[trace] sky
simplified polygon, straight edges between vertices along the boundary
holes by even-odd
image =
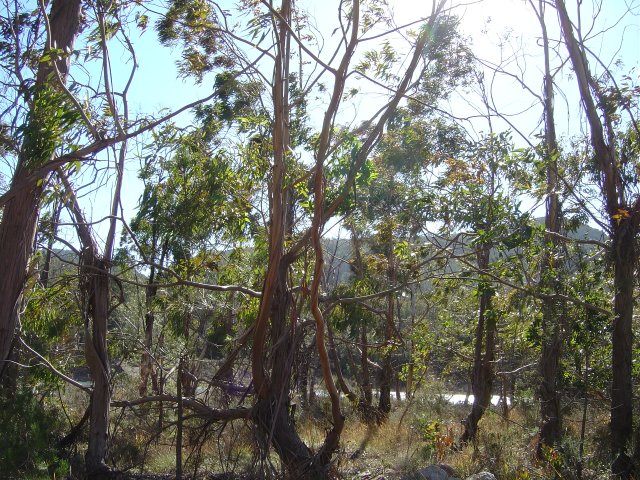
[[[541,50],[538,44],[539,26],[527,2],[522,0],[452,0],[452,12],[461,18],[461,30],[471,38],[473,52],[490,63],[502,63],[508,72],[520,74],[533,91],[540,92],[542,87]],[[129,93],[129,107],[133,114],[173,110],[212,92],[212,77],[208,77],[198,86],[191,81],[178,78],[175,63],[179,56],[179,50],[160,47],[151,24],[145,33],[132,32],[132,40],[136,47],[138,66],[136,76]],[[636,15],[640,15],[639,0],[604,0],[598,26],[594,31],[598,32],[602,25],[617,25],[603,35],[596,36],[590,41],[594,49],[606,62],[613,58],[624,58],[624,71],[630,72],[635,68],[635,76],[640,72],[640,17],[628,16],[618,23],[630,2]],[[509,113],[511,120],[526,137],[540,130],[541,105],[511,77],[486,70],[484,75],[490,86],[490,94],[500,111]],[[559,95],[556,104],[560,135],[565,137],[581,132],[579,99],[571,75],[556,78],[558,88],[566,93]],[[430,15],[431,1],[389,0],[389,4],[396,14],[396,24],[402,24]],[[329,33],[335,24],[336,0],[310,1],[304,2],[318,29]],[[126,218],[133,216],[141,191],[141,185],[137,177],[138,162],[128,161],[123,197]],[[474,92],[465,92],[453,98],[445,108],[458,118],[474,117],[483,108]],[[367,117],[376,108],[375,95],[368,95],[345,108],[338,122],[356,121],[358,117]],[[123,86],[132,65],[114,44],[111,48],[111,62],[114,68],[114,84]],[[83,206],[93,218],[102,217],[109,209],[102,192],[98,197],[86,196]],[[462,122],[478,137],[489,128],[485,119]],[[555,11],[549,9],[547,16],[552,41],[559,38]],[[493,118],[494,130],[506,129],[510,126],[498,118]],[[325,33],[326,45],[330,46],[335,36]],[[189,124],[189,115],[183,115],[178,121]],[[566,0],[570,11],[575,2]],[[325,59],[330,48],[326,48],[322,55]],[[82,77],[83,71],[76,69],[76,75]],[[321,104],[315,114],[323,113]],[[523,142],[514,134],[515,143]],[[95,70],[89,69],[87,74],[95,75]]]
[[[541,57],[542,51],[538,44],[539,26],[526,0],[463,0],[453,2],[452,12],[461,18],[461,30],[471,38],[473,51],[484,60],[496,64],[503,62],[504,68],[513,73],[521,74],[533,90],[540,93],[542,84]],[[129,95],[132,111],[144,112],[174,109],[211,93],[212,77],[207,77],[201,85],[194,85],[190,79],[178,79],[175,63],[179,56],[179,50],[159,47],[154,30],[150,27],[144,34],[134,39],[138,53],[138,70]],[[518,125],[524,125],[522,133],[529,135],[539,127],[541,111],[534,99],[514,80],[504,75],[495,75],[487,70],[484,75],[493,88],[493,98],[500,110],[509,113]],[[619,24],[617,28],[590,42],[602,59],[624,58],[626,71],[640,67],[640,17],[629,18]],[[579,100],[573,93],[576,89],[566,76],[558,79],[558,88],[565,92],[566,100],[560,95],[556,104],[560,133],[567,135],[577,132],[580,127],[575,121],[579,116]],[[399,24],[428,16],[431,8],[431,1],[399,0],[388,0]],[[336,0],[315,1],[307,1],[309,13],[320,30],[329,31],[335,26]],[[621,18],[629,0],[606,0],[598,25],[612,25]],[[452,101],[448,108],[457,116],[464,117],[475,114],[483,106],[471,101],[465,92],[462,99]],[[365,98],[343,113],[345,121],[361,116],[366,117],[371,103]],[[547,16],[551,40],[558,39],[557,23],[554,10],[549,9]],[[120,83],[124,83],[130,65],[117,63],[122,59],[115,54],[111,61],[121,75]],[[479,131],[487,129],[486,123],[472,122],[471,127]],[[634,0],[635,12],[640,15],[640,2]],[[507,124],[494,119],[499,128],[508,128]],[[325,34],[329,46],[333,37]]]
[[[541,92],[542,82],[540,35],[539,25],[528,2],[521,0],[465,0],[451,2],[452,12],[461,18],[460,28],[470,39],[474,53],[490,64],[501,64],[507,72],[521,76],[530,88],[537,93]],[[155,32],[150,28],[136,40],[139,68],[130,93],[130,108],[134,111],[147,112],[162,109],[172,110],[209,94],[211,90],[212,78],[207,78],[199,85],[193,85],[192,81],[177,78],[176,62],[180,51],[159,47]],[[640,17],[623,16],[630,2],[636,15],[640,15],[639,3],[625,0],[606,0],[593,31],[594,38],[589,42],[595,52],[607,62],[619,58],[624,58],[624,70],[640,73]],[[499,131],[515,126],[522,135],[530,138],[541,131],[541,104],[509,75],[496,74],[489,69],[484,69],[490,97],[498,110],[507,114],[512,126],[497,117],[492,118],[493,129]],[[567,74],[556,76],[557,88],[561,91],[556,100],[556,118],[560,137],[565,139],[582,131],[579,100],[573,79],[567,70]],[[395,13],[397,24],[401,25],[429,15],[431,8],[431,1],[390,0],[389,4]],[[306,2],[308,11],[318,30],[328,33],[335,27],[336,0],[313,1]],[[452,98],[445,108],[458,118],[471,117],[485,112],[478,96],[465,92]],[[375,96],[366,95],[345,106],[338,121],[346,123],[370,116],[378,107]],[[140,183],[135,176],[137,165],[132,161],[126,179],[123,202],[126,206],[125,217],[133,216],[141,190]],[[475,119],[461,122],[478,138],[488,131],[487,119]],[[546,17],[552,43],[560,38],[555,11],[549,7]],[[336,36],[325,33],[326,41],[322,55],[325,59]],[[525,208],[536,209],[535,215],[543,215],[543,210],[531,199],[525,199]],[[514,141],[520,146],[526,146],[526,142],[515,132]],[[574,2],[568,0],[567,5],[575,19]],[[600,36],[596,35],[604,27],[616,26]],[[582,22],[587,26],[588,11],[583,14]],[[323,112],[321,104],[315,115],[320,116]],[[188,123],[189,115],[184,115],[181,121]],[[560,45],[560,55],[565,56],[564,47]],[[111,61],[116,66],[117,57]],[[96,202],[103,207],[104,202]]]
[[[502,60],[512,57],[508,67],[511,71],[523,71],[532,88],[541,89],[541,73],[538,60],[542,53],[537,42],[540,36],[538,24],[527,1],[519,0],[468,0],[454,3],[452,12],[461,18],[461,29],[471,38],[474,52],[483,59],[497,64]],[[150,29],[136,41],[139,51],[138,60],[140,67],[130,95],[132,108],[142,111],[163,108],[176,108],[209,93],[210,88],[207,82],[194,87],[189,80],[178,79],[175,64],[179,51],[158,47],[155,33]],[[626,70],[640,67],[640,17],[625,19],[618,27],[595,39],[591,44],[603,59],[618,57],[624,58]],[[514,114],[525,109],[533,101],[513,79],[495,78],[496,100],[504,110]],[[398,25],[428,15],[431,8],[431,1],[399,0],[389,0],[389,4],[395,12]],[[335,24],[335,1],[307,1],[309,14],[314,18],[319,28],[329,31]],[[629,3],[634,3],[636,14],[640,15],[640,2],[625,0],[606,0],[598,25],[612,25],[621,18]],[[557,23],[554,10],[549,9],[547,16],[551,39],[558,39]],[[570,110],[578,106],[575,97],[568,100]],[[570,124],[560,125],[567,133],[576,127]],[[537,124],[538,117],[519,122]],[[464,112],[460,105],[453,104],[450,109]],[[562,82],[566,92],[576,90]],[[521,48],[518,60],[512,56]],[[566,1],[570,10],[573,1]],[[589,2],[584,2],[584,9]]]

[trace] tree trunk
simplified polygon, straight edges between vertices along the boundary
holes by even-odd
[[[360,389],[360,395],[358,403],[358,409],[363,420],[366,424],[373,424],[376,420],[376,413],[373,406],[373,396],[370,371],[369,366],[369,359],[367,331],[367,325],[363,319],[359,324],[360,344],[360,366],[361,372],[359,385]],[[361,242],[355,225],[351,220],[345,224],[351,233],[351,240],[354,251],[354,261],[352,268],[358,281],[362,281],[365,274],[365,266],[362,257],[362,251]]]
[[[110,371],[107,347],[107,328],[109,308],[110,290],[107,263],[100,259],[92,248],[85,248],[82,270],[83,284],[82,293],[84,297],[85,331],[85,354],[93,382],[93,390],[91,398],[91,408],[88,447],[85,456],[86,467],[90,478],[97,479],[108,477],[109,469],[105,462],[108,451],[109,410],[111,398]]]
[[[305,346],[302,351],[303,353],[300,363],[298,366],[298,390],[300,397],[300,407],[303,412],[307,413],[310,405],[309,400],[309,379],[311,367],[311,355],[313,347],[313,341],[310,346]]]
[[[558,309],[562,307],[556,302],[545,300],[543,307],[542,333],[543,337],[542,351],[539,366],[539,371],[541,378],[541,383],[539,387],[540,409],[540,429],[539,442],[537,446],[537,454],[541,459],[543,454],[543,446],[555,446],[559,440],[561,433],[561,416],[559,382],[559,365],[561,350],[560,319]]]
[[[355,402],[357,399],[357,397],[352,391],[349,387],[342,373],[342,369],[340,363],[340,359],[336,348],[332,328],[327,321],[327,333],[328,337],[329,349],[333,361],[335,366],[334,369],[336,373],[338,380],[338,384],[342,392],[350,401]]]
[[[378,421],[381,422],[387,419],[391,409],[391,392],[393,376],[392,354],[393,352],[392,344],[394,329],[395,315],[395,294],[390,292],[387,296],[387,308],[385,316],[384,335],[384,349],[382,363],[382,368],[380,374],[380,382],[379,386],[380,394],[378,409]],[[389,249],[387,257],[388,264],[387,269],[387,277],[389,286],[395,285],[396,275],[395,260],[393,252],[393,246],[391,242],[386,246]]]
[[[182,480],[183,461],[182,459],[183,437],[183,400],[182,383],[181,379],[183,375],[183,359],[182,356],[179,360],[178,373],[176,384],[176,393],[178,401],[177,410],[176,451],[175,452],[176,456],[175,475],[176,480]]]
[[[271,312],[271,329],[272,345],[270,363],[271,374],[269,383],[256,384],[258,399],[256,407],[256,421],[259,428],[264,437],[265,446],[272,445],[283,462],[287,471],[294,478],[303,478],[311,472],[312,466],[312,454],[310,450],[299,437],[290,414],[290,397],[289,399],[292,366],[291,361],[294,355],[292,348],[297,348],[294,344],[287,324],[290,295],[286,287],[287,270],[286,266],[282,266],[279,271],[276,288],[273,296]]]
[[[409,337],[409,362],[407,370],[406,389],[406,398],[407,402],[413,395],[414,385],[414,366],[415,344],[412,336]],[[410,287],[410,331],[413,332],[415,328],[416,318],[416,310],[415,287],[412,283]]]
[[[384,330],[385,338],[385,350],[383,354],[382,363],[380,372],[379,393],[380,394],[378,408],[378,421],[380,422],[387,419],[391,409],[391,386],[393,374],[393,370],[391,360],[391,350],[390,343],[392,340],[393,331],[391,322],[393,322],[393,299],[388,301],[389,307],[385,319],[385,326]]]
[[[21,308],[23,287],[27,279],[27,267],[32,254],[37,222],[39,204],[43,188],[41,186],[22,190],[6,204],[0,226],[0,269],[3,273],[0,277],[0,359],[3,363],[0,367],[0,375],[9,377],[10,364],[4,361],[9,360],[12,350],[12,346],[16,329],[19,325],[19,312]],[[19,168],[14,178],[21,178],[28,175]]]
[[[294,217],[293,195],[285,180],[287,175],[288,155],[293,150],[289,133],[290,117],[289,103],[293,0],[283,0],[278,15],[274,18],[276,41],[272,87],[273,112],[272,133],[273,154],[269,187],[269,256],[258,313],[254,326],[253,348],[251,354],[252,373],[256,394],[256,424],[265,441],[263,446],[266,457],[269,445],[273,447],[292,478],[327,478],[332,455],[337,449],[344,421],[340,408],[338,393],[332,378],[328,356],[324,342],[325,324],[318,303],[323,260],[320,236],[325,223],[332,216],[350,191],[356,174],[378,141],[386,123],[409,87],[429,36],[426,29],[419,35],[412,58],[395,94],[356,154],[347,181],[336,198],[327,207],[324,195],[324,162],[331,154],[333,126],[343,96],[350,63],[359,40],[360,22],[360,1],[352,3],[348,40],[339,66],[334,72],[334,84],[314,153],[315,163],[312,171],[314,204],[313,221],[307,231],[284,253],[285,239],[290,239]],[[293,354],[298,342],[289,342],[295,337],[298,320],[297,315],[290,315],[291,293],[288,283],[290,265],[296,260],[310,240],[315,254],[314,271],[310,297],[310,307],[316,326],[316,344],[323,380],[331,401],[333,427],[327,432],[323,445],[313,454],[298,435],[290,415],[289,400]],[[434,22],[445,2],[439,2],[430,21]]]
[[[614,227],[612,242],[614,261],[614,311],[615,315],[612,336],[612,366],[613,376],[611,390],[611,416],[612,452],[614,459],[612,467],[612,473],[620,475],[624,478],[630,478],[633,468],[632,462],[628,455],[628,449],[631,443],[633,424],[632,352],[633,338],[632,324],[633,316],[633,303],[634,271],[636,259],[635,230],[630,220],[622,221]]]
[[[278,22],[278,54],[275,62],[273,92],[274,109],[273,136],[273,162],[270,195],[269,257],[255,329],[252,353],[252,374],[257,396],[255,422],[263,438],[263,455],[268,455],[269,446],[273,447],[292,478],[305,478],[312,471],[312,453],[299,436],[290,413],[290,401],[292,362],[296,345],[292,345],[293,332],[297,318],[292,318],[292,325],[288,329],[288,324],[291,295],[287,283],[289,263],[283,258],[285,236],[290,234],[292,218],[290,193],[283,183],[286,170],[285,156],[290,144],[288,125],[289,111],[288,96],[289,44],[289,32],[286,24],[291,18],[291,0],[283,0],[281,8],[281,18]],[[267,338],[270,346],[267,350]]]
[[[500,403],[502,411],[502,415],[503,419],[508,420],[509,416],[509,393],[508,395],[509,389],[508,387],[509,383],[509,375],[503,375],[501,380],[501,388]]]
[[[556,236],[561,230],[561,207],[558,193],[558,167],[557,163],[558,147],[555,127],[553,78],[551,73],[549,55],[549,43],[544,16],[544,3],[540,0],[539,5],[540,22],[542,31],[545,65],[544,90],[545,153],[547,168],[546,189],[545,244],[540,273],[540,287],[544,294],[559,294],[561,289],[559,277],[562,266],[559,260],[559,243]],[[561,415],[559,385],[560,380],[559,369],[562,342],[561,335],[564,304],[548,296],[542,300],[542,352],[539,364],[540,384],[538,390],[540,401],[540,428],[537,454],[539,458],[544,458],[543,445],[553,446],[558,443],[561,433]]]
[[[159,395],[163,395],[165,391],[165,387],[167,382],[167,376],[161,360],[160,358],[160,362],[157,374],[158,376],[158,385]],[[159,402],[158,409],[157,434],[156,438],[156,442],[159,443],[160,441],[161,434],[164,428],[164,402]],[[164,334],[160,333],[158,340],[158,349],[161,350],[164,346]]]
[[[613,376],[611,388],[611,433],[612,473],[626,479],[632,478],[635,466],[628,452],[633,426],[632,354],[633,334],[632,324],[633,314],[633,286],[634,270],[637,260],[635,241],[640,219],[640,200],[636,199],[633,205],[628,204],[627,198],[630,193],[626,190],[619,164],[613,120],[606,109],[598,107],[607,103],[602,97],[602,89],[593,78],[580,44],[573,33],[573,27],[563,0],[555,0],[563,36],[572,64],[590,132],[590,140],[600,172],[600,186],[603,202],[609,217],[611,244],[611,256],[614,269],[614,320],[612,338],[612,362]]]
[[[0,226],[0,313],[0,363],[0,374],[4,369],[4,362],[8,358],[16,329],[19,324],[19,313],[21,306],[23,289],[26,281],[28,264],[32,255],[39,208],[42,195],[44,182],[20,189],[5,205]],[[47,87],[56,89],[55,68],[60,72],[61,81],[65,81],[69,67],[70,56],[55,62],[40,62],[37,75],[35,91],[31,103],[30,123],[27,127],[22,149],[19,156],[17,168],[12,180],[12,186],[19,184],[35,169],[48,160],[43,152],[38,152],[38,137],[40,133],[34,126],[39,116],[38,103],[33,100]],[[80,24],[81,4],[80,0],[53,0],[49,17],[50,33],[48,44],[63,51],[73,51],[73,46]]]
[[[315,347],[310,356],[309,366],[308,393],[308,406],[311,411],[316,405],[317,397],[316,388],[317,390],[316,384],[317,372],[319,368]]]
[[[100,256],[89,222],[85,219],[71,185],[63,172],[59,170],[58,174],[65,187],[70,209],[75,219],[75,226],[82,249],[80,257],[80,283],[79,287],[83,319],[85,324],[84,339],[85,358],[93,383],[90,404],[90,419],[88,445],[85,455],[86,472],[89,478],[99,480],[110,477],[111,472],[105,461],[108,453],[108,444],[109,412],[111,400],[110,367],[107,346],[108,319],[110,310],[110,261]],[[111,229],[110,235],[115,235],[115,230]]]
[[[146,312],[144,318],[144,335],[143,352],[141,357],[140,370],[140,377],[139,392],[140,396],[145,396],[147,393],[149,377],[152,381],[152,389],[155,394],[159,393],[157,378],[153,362],[152,354],[153,340],[153,329],[155,321],[155,317],[153,309],[153,301],[157,292],[157,286],[148,285],[145,290],[145,300]],[[149,280],[149,284],[154,283],[154,276],[155,270],[152,266]]]
[[[155,321],[154,302],[157,295],[158,287],[154,285],[157,279],[156,268],[153,264],[150,268],[150,273],[147,285],[145,291],[145,306],[146,310],[144,320],[144,337],[143,352],[141,357],[140,370],[140,379],[139,392],[141,396],[147,395],[148,383],[149,378],[151,378],[152,384],[152,390],[155,394],[159,394],[159,388],[158,375],[156,371],[152,354],[153,342],[153,333]],[[167,240],[163,244],[158,263],[163,266],[168,250]],[[155,252],[156,246],[156,225],[154,225],[154,236],[153,247]]]
[[[487,278],[483,276],[478,287],[479,293],[479,309],[478,320],[475,337],[474,362],[472,377],[472,389],[474,400],[471,411],[464,423],[465,429],[459,441],[464,444],[476,439],[478,423],[490,405],[494,378],[495,337],[497,328],[496,315],[491,309],[493,290]],[[482,272],[488,270],[490,249],[487,245],[481,245],[477,252],[479,270]]]

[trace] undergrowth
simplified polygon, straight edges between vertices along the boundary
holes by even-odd
[[[607,478],[607,431],[608,413],[605,406],[590,405],[584,444],[580,456],[581,411],[566,411],[563,442],[556,448],[545,450],[543,459],[539,460],[534,456],[537,439],[537,411],[533,404],[519,403],[503,418],[501,409],[489,409],[480,423],[478,437],[474,443],[465,446],[458,443],[463,430],[462,422],[468,413],[471,405],[451,405],[437,395],[421,393],[408,402],[396,403],[387,423],[368,425],[360,420],[356,408],[345,400],[346,425],[341,438],[341,449],[335,457],[334,471],[338,477],[346,479],[408,479],[412,473],[433,464],[449,464],[461,479],[480,471],[490,471],[500,480],[537,480],[550,479],[577,480],[576,472],[581,468],[583,480]],[[70,459],[61,458],[54,446],[69,424],[60,420],[60,413],[31,392],[19,391],[11,402],[5,399],[0,409],[0,466],[6,478],[62,478],[69,470]],[[183,453],[185,478],[263,478],[281,478],[282,472],[275,454],[264,456],[256,446],[256,436],[250,421],[231,422],[224,425],[191,418],[185,421]],[[135,410],[114,411],[112,417],[110,462],[114,469],[135,474],[172,475],[175,471],[175,409],[149,405]],[[319,448],[329,425],[322,414],[328,407],[328,400],[319,397],[313,410],[298,413],[295,420],[300,435],[311,448]],[[83,452],[85,439],[81,436],[74,452]]]

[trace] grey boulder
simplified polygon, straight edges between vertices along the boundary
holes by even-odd
[[[442,464],[444,465],[432,465],[422,469],[417,472],[409,477],[405,477],[406,480],[458,480],[450,466]]]
[[[495,476],[492,473],[483,471],[470,476],[465,480],[497,480]]]

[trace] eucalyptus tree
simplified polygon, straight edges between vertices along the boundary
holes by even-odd
[[[10,188],[17,188],[34,172],[50,161],[63,140],[65,134],[80,117],[65,94],[67,80],[74,43],[81,28],[81,0],[53,1],[49,15],[39,8],[32,14],[27,13],[22,5],[5,3],[6,13],[2,20],[2,34],[4,38],[2,53],[3,82],[16,88],[12,96],[3,99],[7,114],[14,113],[14,121],[23,125],[4,123],[5,139],[22,129],[22,142],[9,141],[10,151],[18,157]],[[0,376],[7,368],[6,360],[10,357],[22,301],[22,290],[26,281],[29,261],[32,253],[40,202],[45,183],[41,181],[20,189],[4,206],[0,227],[0,267],[4,273],[0,285]]]
[[[131,30],[146,28],[144,15],[140,15],[139,2],[52,1],[49,5],[39,2],[3,2],[1,79],[6,87],[2,97],[3,119],[3,146],[13,180],[0,198],[3,211],[0,226],[0,264],[6,273],[2,279],[2,293],[0,297],[0,356],[3,370],[17,330],[23,295],[28,276],[28,265],[33,253],[34,238],[41,201],[50,176],[57,169],[72,164],[76,169],[96,161],[108,161],[118,147],[200,102],[196,102],[160,117],[151,116],[134,118],[129,114],[128,97],[138,67]],[[117,49],[122,59],[130,59],[130,71],[123,71],[122,85],[114,84],[114,70],[111,60],[111,48]],[[127,154],[127,149],[118,148],[116,157]],[[94,172],[111,171],[96,167]],[[84,53],[83,61],[79,63],[80,53]],[[107,174],[100,179],[106,182]]]
[[[366,72],[355,71],[352,62],[357,50],[369,38],[380,38],[398,29],[390,27],[384,32],[384,11],[367,2],[340,3],[336,9],[339,38],[334,53],[326,57],[319,49],[320,41],[306,28],[308,20],[303,9],[291,0],[283,0],[278,7],[269,2],[252,2],[240,6],[245,26],[237,27],[213,4],[202,2],[200,15],[192,15],[191,7],[175,1],[161,26],[167,40],[179,42],[191,38],[184,46],[185,67],[196,67],[192,73],[206,77],[207,71],[216,67],[213,54],[227,48],[235,53],[229,62],[236,75],[247,74],[262,81],[263,118],[268,126],[261,141],[270,164],[264,185],[265,196],[258,207],[266,207],[268,258],[257,316],[253,325],[252,374],[256,395],[253,418],[264,439],[264,446],[271,445],[279,455],[287,471],[293,476],[320,477],[326,475],[332,455],[336,451],[344,422],[337,390],[334,384],[324,340],[325,324],[319,305],[323,260],[320,238],[325,225],[348,195],[355,179],[380,137],[388,120],[421,71],[425,48],[429,43],[431,30],[444,9],[444,2],[435,2],[426,23],[411,34],[410,50],[404,67],[397,76],[391,73],[400,59],[387,44],[387,55],[371,54],[380,69],[389,73],[387,85],[391,85],[386,102],[360,131],[343,174],[333,188],[325,190],[325,168],[342,139],[336,122],[350,81],[357,76],[366,77]],[[291,418],[289,403],[294,353],[297,345],[292,335],[301,328],[299,300],[306,300],[315,325],[316,341],[323,379],[331,402],[332,425],[321,447],[314,453],[302,441]],[[306,99],[314,91],[321,98],[323,113],[313,134],[300,135],[295,116],[298,107],[297,92],[303,92]],[[291,268],[309,246],[314,253],[313,273],[309,275],[310,287],[299,290],[304,296],[299,299],[292,283]],[[302,199],[309,208],[299,208]],[[205,18],[208,22],[190,21]],[[188,63],[191,58],[203,61]]]
[[[217,145],[223,124],[220,120],[221,101],[202,108],[197,115],[200,119],[196,127],[185,133],[172,124],[165,125],[153,135],[151,143],[144,148],[140,177],[145,183],[138,211],[131,223],[127,238],[137,249],[142,263],[147,265],[149,269],[145,291],[144,336],[140,372],[139,394],[146,395],[148,382],[151,377],[154,393],[159,391],[153,356],[154,323],[158,289],[162,282],[183,279],[195,280],[199,274],[203,274],[202,265],[218,265],[220,253],[215,251],[216,245],[222,238],[235,239],[243,237],[250,223],[249,183],[243,181],[241,173],[234,170],[229,154]],[[211,281],[215,279],[202,277],[201,281]],[[226,93],[233,87],[226,87]],[[213,249],[207,246],[213,242]]]
[[[458,32],[458,18],[453,15],[441,16],[432,28],[432,40],[425,48],[425,67],[406,106],[399,109],[389,120],[387,129],[375,151],[375,158],[357,178],[352,195],[346,199],[341,209],[350,216],[347,222],[354,248],[352,266],[355,274],[353,295],[375,295],[375,289],[386,291],[386,306],[376,308],[362,304],[366,310],[384,312],[382,326],[382,360],[379,375],[380,394],[377,415],[372,416],[369,368],[367,330],[371,315],[354,305],[345,305],[343,313],[353,320],[360,314],[360,363],[362,379],[360,405],[366,419],[385,420],[391,408],[390,396],[393,371],[392,356],[402,342],[398,326],[399,292],[417,282],[421,268],[428,264],[428,249],[421,248],[418,236],[429,214],[418,199],[425,199],[432,194],[425,182],[441,158],[454,154],[461,130],[443,120],[444,116],[437,106],[450,97],[453,91],[468,84],[473,68],[472,56],[467,39]],[[378,58],[368,54],[359,66],[359,71],[372,75],[379,81],[388,81],[388,72],[380,67]],[[380,275],[380,267],[385,264],[384,279]],[[367,245],[370,255],[365,255],[362,245]]]
[[[615,76],[598,58],[592,55],[585,40],[587,36],[571,20],[564,1],[556,0],[556,6],[564,44],[568,52],[589,132],[589,138],[593,159],[592,168],[600,189],[603,212],[611,245],[609,251],[614,273],[613,328],[612,337],[611,433],[612,473],[630,479],[634,468],[629,449],[633,428],[633,403],[632,370],[634,291],[635,270],[638,258],[636,242],[640,217],[640,198],[636,188],[637,182],[636,155],[627,153],[636,150],[638,141],[637,96],[632,84],[623,90],[616,81]],[[596,76],[594,72],[596,68],[603,68],[602,75]],[[628,125],[621,125],[624,118]]]
[[[196,102],[160,117],[136,117],[129,109],[129,95],[138,66],[131,32],[146,27],[137,2],[83,2],[72,0],[51,2],[49,13],[45,3],[6,2],[2,20],[2,80],[7,87],[3,92],[3,141],[10,162],[15,164],[12,183],[0,199],[3,210],[0,228],[0,263],[5,271],[0,298],[0,352],[3,372],[17,330],[25,289],[30,285],[28,267],[33,252],[35,228],[43,194],[53,171],[61,178],[73,177],[79,170],[79,176],[73,181],[79,186],[94,174],[98,186],[111,185],[113,194],[107,202],[107,232],[102,247],[90,227],[97,219],[85,217],[75,201],[72,210],[83,251],[79,254],[86,358],[92,376],[90,432],[86,462],[90,474],[109,475],[106,463],[111,392],[111,381],[107,338],[108,317],[111,310],[111,267],[118,222],[123,217],[121,198],[125,162],[130,154],[128,140],[144,133],[200,102]],[[129,70],[121,69],[122,76],[116,76],[110,59],[116,49],[120,59],[129,60]],[[72,60],[78,60],[82,52],[84,56],[81,68],[75,68]],[[53,369],[63,379],[77,386],[69,377]],[[70,196],[75,195],[71,185],[67,190]]]
[[[515,248],[529,241],[532,234],[527,215],[520,212],[519,203],[512,198],[518,194],[518,170],[513,160],[511,139],[508,131],[500,134],[491,133],[477,142],[467,141],[456,155],[442,159],[441,169],[434,184],[440,192],[438,196],[432,198],[433,208],[444,221],[442,232],[449,240],[445,242],[453,262],[454,270],[460,269],[460,274],[475,281],[475,294],[478,306],[474,340],[473,367],[471,383],[474,400],[471,411],[464,423],[465,429],[460,439],[463,444],[475,438],[479,421],[490,404],[495,376],[495,361],[498,343],[497,334],[501,310],[494,300],[503,275],[512,275],[518,277],[517,268],[508,264]]]
[[[292,18],[292,4],[284,0],[276,26],[278,51],[274,67],[273,99],[274,105],[273,133],[273,173],[270,190],[271,196],[269,243],[269,258],[255,330],[252,354],[252,372],[258,398],[257,413],[259,424],[272,439],[274,447],[291,473],[299,472],[311,477],[325,476],[332,456],[337,448],[344,421],[340,407],[338,393],[333,381],[324,342],[324,320],[318,305],[323,258],[320,236],[326,222],[344,199],[356,175],[377,142],[386,122],[408,90],[421,60],[423,50],[429,39],[428,28],[423,28],[417,39],[406,70],[400,77],[396,88],[391,92],[390,99],[352,154],[351,165],[336,196],[327,204],[324,189],[324,166],[334,147],[332,131],[348,77],[351,58],[367,26],[361,14],[359,1],[354,2],[348,15],[348,21],[344,36],[344,49],[337,68],[330,68],[333,75],[333,85],[313,156],[313,215],[310,228],[303,232],[290,249],[284,250],[284,240],[291,233],[288,215],[291,199],[282,185],[287,171],[285,161],[290,140],[287,122],[288,101],[285,86],[288,77],[291,31],[288,25]],[[288,329],[286,325],[290,301],[287,291],[287,269],[298,253],[310,241],[316,255],[310,297],[310,309],[316,323],[316,340],[324,382],[331,400],[333,425],[318,452],[312,455],[292,427],[287,408],[273,407],[283,403],[282,393],[288,390],[289,353],[287,343],[279,340]],[[270,375],[263,368],[269,319],[272,348]],[[433,26],[444,5],[434,4],[429,27]]]
[[[532,86],[531,74],[521,69],[521,59],[529,53],[519,50],[501,56],[499,64],[483,63],[495,79],[502,75],[520,86],[530,96],[531,106],[527,110],[540,108],[541,127],[540,144],[524,133],[521,121],[496,105],[500,96],[493,93],[491,110],[518,133],[537,158],[525,162],[535,164],[538,179],[533,179],[531,193],[545,202],[545,232],[541,255],[530,265],[539,264],[538,287],[530,290],[539,300],[541,321],[534,326],[540,329],[541,355],[538,363],[540,378],[538,392],[540,400],[540,434],[537,454],[542,454],[544,445],[550,446],[557,445],[561,432],[562,360],[562,350],[570,332],[564,329],[573,325],[568,313],[573,310],[566,302],[582,305],[582,296],[569,296],[572,262],[568,254],[575,251],[570,245],[575,242],[564,233],[576,227],[578,222],[591,221],[609,230],[601,215],[589,206],[599,202],[586,197],[589,193],[586,171],[593,172],[593,162],[586,162],[582,170],[569,167],[572,145],[563,144],[559,126],[556,122],[556,107],[554,98],[561,87],[565,98],[572,95],[563,76],[571,57],[562,52],[563,45],[552,40],[555,32],[563,29],[549,20],[549,11],[556,12],[554,3],[531,1],[529,5],[540,26],[538,44],[542,48],[539,62],[543,77],[542,93]],[[578,36],[583,55],[591,56],[588,43],[593,38],[606,35],[609,25],[601,31],[596,31],[597,17],[605,14],[595,2],[593,11],[586,15],[589,7],[579,3],[577,20],[578,24],[592,23],[588,35],[585,28]],[[634,104],[632,86],[624,85],[617,93],[612,72],[597,58],[591,57],[603,72],[598,81],[611,80],[614,85],[609,93],[620,102],[611,108],[629,113]],[[594,305],[591,314],[601,315],[601,308]],[[615,127],[621,116],[613,112]],[[522,49],[522,42],[515,48]],[[631,14],[631,8],[626,13]]]
[[[560,439],[562,424],[562,413],[560,402],[560,365],[564,308],[562,302],[557,300],[553,295],[562,293],[562,245],[558,238],[563,229],[562,225],[561,184],[558,171],[558,161],[560,153],[556,131],[554,108],[554,77],[551,67],[551,47],[545,18],[546,4],[540,0],[537,6],[530,0],[531,6],[540,24],[544,59],[543,100],[544,140],[542,155],[545,160],[546,168],[545,211],[545,248],[541,262],[540,283],[541,290],[549,295],[542,300],[542,329],[543,343],[539,366],[541,381],[539,390],[541,427],[538,448],[538,455],[543,456],[542,445],[555,446]]]
[[[394,372],[392,357],[400,352],[399,346],[405,344],[400,323],[402,293],[421,283],[440,266],[435,260],[442,253],[423,237],[425,223],[434,217],[434,211],[426,204],[436,195],[428,184],[442,158],[456,156],[465,142],[462,130],[445,121],[432,109],[424,104],[427,88],[432,96],[446,98],[448,93],[461,83],[465,82],[471,70],[464,65],[468,51],[462,44],[458,58],[461,62],[443,66],[434,61],[434,70],[439,70],[438,83],[428,71],[421,80],[423,88],[420,94],[413,98],[408,107],[400,110],[389,123],[389,128],[377,150],[374,163],[376,175],[366,193],[358,199],[363,204],[359,208],[370,224],[369,249],[373,258],[370,263],[379,270],[381,265],[385,265],[384,278],[377,281],[387,291],[382,332],[383,347],[381,358],[378,416],[383,420],[390,412],[391,383]],[[460,39],[455,36],[445,39],[448,34],[443,34],[442,47],[446,48]],[[440,25],[450,36],[456,22]],[[369,267],[370,277],[376,278],[375,268]]]

